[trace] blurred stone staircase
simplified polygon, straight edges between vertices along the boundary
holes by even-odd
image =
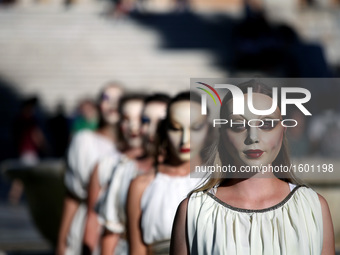
[[[63,101],[69,110],[73,108],[79,98],[86,95],[93,96],[97,95],[100,87],[109,80],[121,81],[129,90],[146,92],[163,91],[173,94],[179,91],[188,89],[190,77],[226,77],[226,72],[217,67],[211,54],[202,50],[167,50],[161,49],[161,39],[157,32],[145,28],[128,18],[116,20],[101,15],[106,4],[102,2],[83,2],[67,10],[60,4],[20,4],[16,7],[0,9],[0,76],[14,82],[19,93],[25,95],[35,93],[39,95],[44,106],[51,110],[55,107],[58,102]]]
[[[103,84],[111,79],[123,82],[127,89],[146,92],[159,91],[165,91],[172,94],[189,88],[189,78],[194,77],[223,77],[228,76],[228,72],[217,65],[214,55],[207,50],[195,49],[165,49],[161,47],[163,42],[160,34],[150,28],[143,26],[130,18],[114,19],[106,17],[103,13],[108,7],[108,1],[79,0],[69,8],[65,8],[60,0],[22,0],[15,7],[0,7],[0,78],[4,78],[14,83],[18,92],[23,95],[38,94],[43,104],[48,110],[52,110],[59,102],[63,102],[69,111],[74,107],[80,97],[85,96],[95,96]],[[321,11],[311,8],[299,9],[297,5],[292,4],[284,6],[295,9],[294,14],[289,19],[285,16],[283,21],[291,24],[305,41],[321,43],[324,47],[327,61],[333,65],[340,65],[340,51],[338,46],[340,42],[340,12],[336,9],[325,8]],[[273,2],[266,1],[265,7],[270,18],[275,22],[280,22],[279,15],[275,15],[279,1]],[[241,16],[240,0],[233,0],[228,15]],[[195,0],[194,10],[199,10],[203,8],[204,0]],[[214,0],[210,5],[223,6],[222,0]],[[156,2],[162,7],[161,0],[150,0]]]

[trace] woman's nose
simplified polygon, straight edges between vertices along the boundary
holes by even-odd
[[[131,121],[130,124],[130,129],[132,133],[139,133],[140,125],[139,121]]]
[[[258,132],[258,128],[256,127],[249,127],[248,131],[247,144],[249,144],[258,143],[259,141]]]
[[[187,128],[183,130],[182,140],[182,144],[189,144],[190,142],[190,130],[191,129]]]

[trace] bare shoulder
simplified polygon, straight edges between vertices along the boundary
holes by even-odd
[[[323,244],[322,253],[320,254],[324,255],[335,254],[335,249],[334,230],[331,215],[328,204],[326,200],[322,195],[318,194],[319,199],[321,206],[322,211],[323,229]]]
[[[145,174],[138,176],[133,180],[132,181],[130,185],[130,192],[134,194],[139,194],[144,192],[144,191],[154,178],[156,176],[152,173],[147,173],[149,174]]]
[[[187,212],[188,204],[189,199],[187,198],[183,200],[179,205],[176,213],[173,228],[174,226],[174,230],[178,229],[182,229],[182,227],[186,225]]]
[[[317,192],[319,200],[322,208],[325,209],[323,208],[328,208],[328,204],[326,200],[323,196],[318,193]]]
[[[178,216],[180,217],[184,215],[185,216],[187,212],[187,210],[189,198],[185,198],[179,205],[177,211]]]
[[[318,195],[318,196],[320,203],[322,211],[322,213],[324,221],[327,220],[327,221],[331,221],[331,215],[329,207],[326,199],[321,195],[317,193]]]
[[[171,237],[170,251],[170,255],[181,254],[185,255],[190,254],[189,249],[187,231],[186,224],[187,218],[186,216],[189,198],[186,198],[179,204],[174,221]]]

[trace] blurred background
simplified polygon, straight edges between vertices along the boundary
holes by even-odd
[[[165,92],[171,95],[190,88],[190,78],[257,77],[308,77],[313,78],[340,77],[340,2],[336,0],[101,0],[0,0],[0,160],[1,164],[0,185],[0,254],[53,254],[61,212],[62,198],[65,191],[62,183],[65,153],[72,135],[82,129],[96,129],[98,116],[94,103],[101,87],[110,81],[118,81],[129,91],[150,93],[155,92]],[[337,248],[340,252],[340,185],[339,161],[340,149],[340,126],[338,89],[320,86],[312,96],[317,96],[319,104],[315,106],[312,119],[305,120],[297,112],[294,118],[301,120],[301,128],[289,134],[295,162],[336,163],[332,178],[300,176],[328,200],[334,223]],[[23,155],[22,151],[28,148],[33,153]],[[321,126],[314,124],[318,122],[327,123]],[[28,135],[34,139],[27,140]]]

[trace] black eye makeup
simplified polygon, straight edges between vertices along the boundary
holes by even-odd
[[[142,116],[141,120],[142,124],[149,124],[150,122],[150,118],[146,117],[147,116]]]
[[[101,100],[104,101],[109,101],[110,99],[109,95],[108,95],[104,93],[104,94],[101,95]]]
[[[183,129],[181,128],[176,126],[170,122],[168,125],[168,129],[174,131],[179,131]]]

